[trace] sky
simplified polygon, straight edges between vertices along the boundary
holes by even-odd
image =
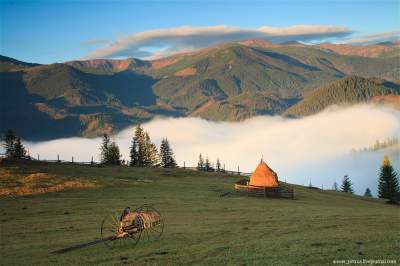
[[[379,0],[373,1],[350,0],[324,1],[287,0],[281,1],[185,1],[181,0],[173,1],[96,1],[92,0],[78,1],[10,1],[0,0],[0,54],[24,61],[40,63],[51,63],[79,59],[104,58],[124,58],[128,57],[151,58],[166,56],[174,53],[206,47],[222,41],[233,41],[243,39],[261,38],[277,42],[294,40],[312,43],[327,41],[365,43],[398,39],[400,34],[400,1]]]

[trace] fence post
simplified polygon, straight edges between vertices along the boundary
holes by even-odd
[[[239,176],[240,174],[239,167],[239,165],[237,169],[238,169],[237,172]]]
[[[94,164],[93,157],[92,155],[91,160],[91,165],[93,165]]]
[[[59,154],[57,156],[57,162],[60,163]]]
[[[72,160],[71,160],[73,164],[74,162],[74,157],[72,155]]]
[[[183,168],[185,169],[186,168],[185,165],[185,160],[184,163]]]
[[[41,155],[37,154],[37,160],[40,161],[40,156]]]

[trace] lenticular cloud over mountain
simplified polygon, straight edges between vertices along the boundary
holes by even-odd
[[[257,29],[247,28],[241,28],[218,25],[219,26],[197,27],[192,27],[188,26],[164,29],[157,29],[141,32],[121,38],[118,40],[94,51],[82,59],[110,58],[122,57],[157,58],[170,55],[174,53],[189,51],[196,49],[203,48],[223,42],[236,41],[257,38],[267,39],[274,42],[293,41],[309,41],[333,39],[350,35],[352,31],[343,27],[327,25],[294,25],[287,27],[280,28],[264,26]],[[145,49],[149,47],[156,48],[156,52]]]
[[[150,134],[153,141],[158,145],[164,137],[168,138],[174,151],[179,165],[195,166],[200,153],[214,162],[218,157],[227,169],[236,170],[239,165],[241,171],[251,172],[262,157],[278,174],[281,179],[300,184],[312,184],[316,186],[331,186],[334,181],[339,183],[344,174],[348,174],[352,179],[358,192],[364,191],[366,186],[376,187],[376,175],[384,154],[388,152],[396,169],[399,167],[400,147],[390,150],[378,152],[351,152],[352,150],[372,146],[376,140],[384,140],[391,137],[400,136],[400,111],[371,105],[359,105],[346,108],[332,107],[316,115],[298,119],[290,119],[277,116],[259,116],[240,122],[214,122],[196,118],[158,118],[142,125]],[[90,161],[91,157],[98,161],[99,147],[102,139],[69,138],[43,142],[31,143],[27,145],[32,156],[39,154],[42,159],[55,159],[59,153],[62,160],[71,160],[72,155],[76,161]],[[125,159],[129,159],[129,148],[134,128],[129,128],[114,136],[119,145]]]

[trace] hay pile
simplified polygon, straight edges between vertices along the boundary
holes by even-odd
[[[30,195],[41,194],[60,191],[68,189],[93,188],[99,186],[94,182],[90,181],[86,181],[58,176],[54,175],[50,175],[46,173],[33,173],[25,176],[21,176],[13,174],[6,169],[0,169],[0,196],[7,196],[11,195],[18,196],[23,196]]]

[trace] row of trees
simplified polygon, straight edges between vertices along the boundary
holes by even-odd
[[[135,167],[157,167],[172,168],[177,166],[172,149],[167,139],[163,139],[160,146],[160,151],[158,152],[156,145],[152,142],[148,133],[139,125],[137,125],[132,140],[130,148],[130,158],[129,165]],[[122,156],[119,148],[115,141],[112,141],[108,135],[104,133],[102,144],[100,148],[101,152],[100,157],[101,164],[116,165],[120,165],[124,162],[120,160]]]
[[[385,155],[381,166],[379,175],[378,184],[378,197],[388,199],[392,201],[398,201],[400,197],[400,188],[399,183],[397,178],[397,174],[391,164],[389,157]],[[341,184],[340,191],[345,192],[354,193],[353,185],[348,175],[345,175],[343,179]],[[372,197],[372,194],[370,188],[366,188],[364,196],[368,197]],[[339,191],[338,185],[334,181],[333,188],[334,190]]]
[[[215,167],[213,163],[211,163],[207,156],[204,160],[202,154],[200,154],[199,157],[197,166],[197,170],[202,171],[211,171],[222,172],[226,172],[224,171],[226,170],[221,168],[221,163],[218,157],[215,164]]]
[[[358,149],[355,149],[352,151],[356,152],[360,152],[369,151],[367,152],[375,151],[398,145],[400,142],[399,138],[397,137],[391,137],[393,138],[389,138],[383,141],[376,140],[375,144],[369,147],[366,147]]]

